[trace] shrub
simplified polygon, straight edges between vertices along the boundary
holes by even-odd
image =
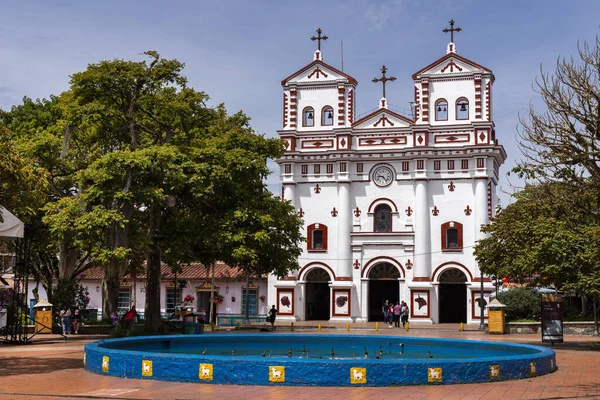
[[[540,294],[528,288],[513,288],[508,291],[499,293],[497,299],[506,306],[505,311],[506,321],[521,320],[540,320],[541,300]]]

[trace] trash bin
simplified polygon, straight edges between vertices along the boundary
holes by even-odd
[[[184,317],[184,334],[198,334],[202,333],[202,324],[198,322],[199,313],[194,312],[190,310]]]
[[[488,305],[488,330],[489,334],[505,334],[505,304],[500,303],[497,299],[493,299]]]
[[[200,332],[200,328],[198,323],[192,322],[185,322],[184,325],[184,334],[199,334]]]
[[[34,316],[35,322],[35,333],[49,334],[52,333],[53,316],[52,309],[52,304],[45,300],[41,300],[33,306],[35,312]]]

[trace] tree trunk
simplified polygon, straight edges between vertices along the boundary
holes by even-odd
[[[120,286],[120,282],[122,277],[122,262],[114,257],[109,264],[105,266],[104,277],[102,281],[102,299],[103,303],[102,310],[103,320],[110,320],[111,313],[118,311],[117,305],[118,299],[118,294]]]
[[[60,240],[58,244],[59,248],[59,279],[63,279],[70,280],[76,278],[74,275],[75,269],[76,271],[78,260],[79,262],[80,251],[71,247],[71,240],[68,236],[66,239]]]
[[[123,276],[125,269],[125,261],[117,258],[113,257],[107,266],[105,266],[104,277],[102,283],[103,306],[102,311],[103,319],[109,322],[112,312],[118,312],[118,295],[120,286],[120,282]],[[119,224],[115,224],[109,229],[108,236],[112,251],[118,248],[127,248],[128,244],[126,227],[119,226]],[[128,206],[123,208],[128,211]]]
[[[152,204],[149,209],[150,227],[152,234],[152,242],[148,253],[147,264],[146,299],[145,308],[145,328],[148,333],[157,333],[161,324],[160,305],[161,301],[160,294],[161,272],[161,253],[158,234],[160,229],[161,211],[159,204]]]

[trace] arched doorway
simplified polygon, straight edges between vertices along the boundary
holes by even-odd
[[[465,284],[467,281],[465,274],[460,270],[456,268],[452,268],[443,272],[439,278],[439,323],[467,323],[467,289]]]
[[[368,275],[369,281],[369,313],[368,315],[369,321],[383,321],[382,307],[386,300],[394,303],[399,300],[399,284],[400,272],[393,264],[384,262],[378,264],[371,269]]]
[[[306,278],[306,295],[305,293],[306,320],[330,320],[330,310],[331,304],[329,282],[332,279],[324,268],[315,268],[307,273]]]

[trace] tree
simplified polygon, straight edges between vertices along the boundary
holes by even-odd
[[[519,142],[524,158],[514,170],[523,177],[540,181],[558,181],[582,187],[591,187],[598,191],[600,187],[600,109],[600,38],[597,37],[592,47],[586,43],[578,47],[579,61],[572,58],[558,58],[555,73],[547,73],[542,70],[540,77],[536,79],[534,89],[540,94],[546,108],[545,112],[537,112],[534,107],[530,106],[528,118],[520,118],[521,127],[518,131]]]
[[[597,257],[600,244],[597,227],[592,216],[583,210],[593,206],[595,199],[593,195],[585,196],[581,193],[572,191],[569,186],[561,183],[548,183],[537,185],[529,185],[515,196],[517,200],[500,212],[493,223],[482,228],[489,236],[479,241],[475,246],[474,254],[483,273],[509,277],[514,282],[555,287],[562,290],[574,289],[586,294],[596,294],[599,286],[593,287],[600,282],[600,263]]]
[[[522,177],[542,183],[549,182],[559,182],[578,194],[584,201],[579,202],[584,207],[577,210],[578,215],[585,215],[594,221],[582,229],[587,230],[588,240],[597,241],[600,222],[600,39],[596,37],[592,44],[584,43],[578,47],[578,59],[565,57],[557,59],[556,70],[552,73],[545,73],[542,69],[540,77],[535,81],[534,89],[539,93],[546,108],[545,112],[537,112],[531,105],[527,118],[521,118],[521,128],[517,131],[524,158],[514,170]],[[597,295],[600,289],[597,273],[598,255],[596,250],[584,245],[585,251],[573,250],[578,254],[587,255],[581,260],[583,268],[575,268],[582,282],[579,286],[588,293]]]

